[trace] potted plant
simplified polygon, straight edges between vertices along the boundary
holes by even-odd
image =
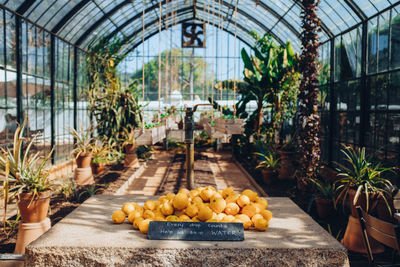
[[[92,146],[92,154],[91,167],[93,174],[99,174],[103,173],[105,169],[105,165],[108,163],[109,159],[109,155],[111,151],[110,151],[108,147],[98,140],[96,140]]]
[[[74,154],[76,162],[78,168],[86,168],[90,167],[90,165],[92,158],[92,145],[93,139],[91,136],[93,132],[93,130],[91,126],[90,125],[88,129],[84,130],[82,126],[81,127],[78,133],[78,131],[74,129],[70,129],[70,133],[73,137],[75,141],[75,147],[73,151],[71,152]]]
[[[270,152],[266,154],[256,152],[255,154],[261,157],[262,159],[256,168],[262,170],[263,178],[265,184],[269,185],[273,183],[276,177],[277,171],[279,168],[280,159],[276,157],[274,153]]]
[[[289,138],[289,139],[285,141],[278,151],[280,158],[281,164],[278,177],[280,179],[293,179],[294,177],[295,169],[293,163],[295,156],[295,149],[294,138]]]
[[[5,210],[4,214],[6,214],[7,208],[7,204],[10,198],[16,197],[18,209],[23,223],[36,223],[44,221],[47,217],[50,200],[51,185],[48,178],[50,172],[45,168],[47,161],[51,158],[52,150],[44,158],[40,156],[41,151],[34,154],[31,153],[32,144],[34,144],[36,136],[31,139],[24,150],[24,125],[18,126],[14,135],[14,140],[12,148],[2,148],[0,154],[0,170],[3,174],[5,178],[3,186],[5,194]]]
[[[123,128],[123,141],[122,146],[123,146],[125,150],[125,154],[124,165],[125,167],[129,167],[134,165],[137,164],[138,160],[136,152],[135,134],[134,130],[129,131],[127,128]]]
[[[312,179],[309,180],[314,184],[317,191],[316,190],[315,197],[315,201],[318,217],[323,220],[327,219],[328,218],[332,218],[336,213],[336,212],[334,204],[335,193],[334,186],[331,184],[327,183],[322,180]]]
[[[357,218],[356,206],[360,206],[368,212],[374,214],[377,210],[378,203],[385,203],[386,211],[391,215],[391,206],[388,201],[391,190],[393,187],[389,180],[384,177],[384,173],[390,170],[390,168],[382,168],[379,164],[375,164],[366,157],[365,148],[361,148],[355,149],[349,146],[345,146],[342,152],[349,167],[338,163],[338,179],[335,183],[335,189],[338,195],[335,204],[336,206],[340,200],[344,206],[349,204],[351,212],[345,234],[341,242],[349,249],[355,251],[365,253],[366,249],[362,239],[361,227]],[[371,239],[371,247],[374,253],[377,253],[383,249],[378,243]]]

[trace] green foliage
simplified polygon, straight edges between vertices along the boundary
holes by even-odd
[[[96,140],[92,146],[92,163],[98,164],[107,163],[111,163],[116,161],[121,157],[121,153],[115,149],[116,145],[112,141],[110,138],[107,142],[105,139],[102,143],[100,140]]]
[[[315,186],[317,190],[317,195],[322,198],[326,199],[330,199],[334,200],[335,194],[335,189],[333,185],[328,183],[327,183],[321,179],[310,179],[310,183],[311,181]]]
[[[145,125],[145,129],[148,129],[162,125],[162,123],[160,122],[156,122],[158,123],[150,123]]]
[[[94,131],[94,127],[90,126],[86,129],[85,130],[81,124],[79,131],[72,128],[71,127],[69,131],[75,140],[75,147],[72,152],[73,156],[74,154],[77,159],[81,154],[90,153],[90,151],[91,153],[93,140],[92,135]]]
[[[276,154],[272,152],[269,152],[265,154],[263,153],[255,152],[254,154],[259,156],[264,159],[258,164],[256,168],[259,169],[269,169],[275,171],[277,171],[280,167],[280,161]]]
[[[256,121],[254,127],[257,137],[260,133],[260,128],[263,116],[263,110],[266,102],[272,113],[272,117],[269,128],[266,133],[267,140],[270,142],[279,142],[279,132],[282,126],[283,121],[292,118],[296,111],[296,104],[298,92],[299,80],[298,66],[299,62],[297,55],[294,54],[291,44],[289,42],[285,45],[280,45],[276,44],[272,37],[266,34],[262,37],[258,36],[255,32],[251,32],[257,43],[252,48],[255,56],[249,56],[244,48],[241,53],[244,64],[244,80],[248,85],[248,89],[242,89],[241,92],[246,93],[242,99],[247,102],[251,100],[256,100],[258,104]]]
[[[138,146],[136,149],[136,153],[138,157],[141,161],[145,161],[149,159],[152,155],[153,151],[153,147],[151,146],[144,145],[142,146]]]
[[[346,146],[341,150],[349,167],[338,163],[336,163],[338,166],[337,170],[339,179],[335,184],[335,188],[338,194],[336,205],[340,199],[345,203],[349,190],[354,189],[356,192],[353,204],[356,204],[360,194],[364,193],[365,195],[367,204],[366,208],[368,212],[370,195],[375,194],[381,196],[386,203],[389,210],[390,211],[389,205],[386,197],[394,187],[387,178],[383,177],[383,175],[392,168],[384,168],[379,164],[374,164],[371,160],[366,157],[365,148],[361,148],[355,149],[349,146]]]
[[[34,154],[31,153],[31,149],[35,141],[36,135],[30,140],[24,149],[24,145],[25,140],[24,136],[24,123],[22,126],[18,126],[14,134],[13,145],[11,149],[9,147],[1,148],[0,153],[0,175],[4,177],[3,185],[4,199],[4,215],[6,215],[9,199],[20,193],[31,193],[33,198],[38,197],[39,193],[45,192],[51,190],[51,185],[49,179],[48,180],[49,173],[47,169],[45,169],[47,161],[49,160],[52,154],[53,150],[43,158],[40,155],[41,151]]]

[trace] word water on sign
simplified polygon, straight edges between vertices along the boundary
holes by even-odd
[[[147,233],[148,239],[155,240],[170,239],[181,240],[204,241],[244,241],[244,231],[242,223],[218,223],[196,222],[180,222],[158,221],[151,221],[149,226],[148,235]]]

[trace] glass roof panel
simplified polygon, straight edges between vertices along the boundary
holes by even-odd
[[[354,1],[365,14],[369,17],[386,8],[395,2],[397,2],[393,0],[389,1],[390,0],[354,0]]]
[[[321,19],[328,27],[332,32],[332,33],[337,34],[345,30],[361,21],[354,12],[352,12],[350,8],[344,2],[344,0],[325,0],[320,2],[319,9],[319,15]]]
[[[20,5],[25,1],[23,0],[1,0],[0,3],[3,4],[12,10],[17,10]]]

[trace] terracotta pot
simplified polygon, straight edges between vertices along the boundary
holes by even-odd
[[[348,196],[347,196],[349,203],[348,203],[350,207],[351,213],[352,216],[358,218],[358,214],[356,208],[358,206],[359,206],[365,211],[367,211],[366,198],[364,191],[360,194],[355,205],[353,204],[354,202],[354,198],[357,190],[351,189],[348,192]],[[375,194],[369,193],[369,198],[370,196],[369,202],[369,206],[368,213],[373,214],[375,214],[376,210],[380,197],[379,195]]]
[[[363,241],[362,229],[358,218],[350,215],[346,231],[343,238],[341,242],[344,246],[350,250],[361,253],[368,253]],[[382,253],[384,251],[384,247],[378,243],[375,239],[369,237],[369,241],[371,249],[374,254],[378,253]]]
[[[294,179],[294,171],[293,160],[295,156],[295,152],[279,151],[281,163],[281,166],[279,172],[278,178],[281,179],[285,180],[286,179]]]
[[[44,218],[46,219],[42,221],[37,223],[20,223],[18,229],[18,233],[15,250],[14,251],[15,254],[25,254],[25,247],[38,238],[47,231],[51,228],[51,222],[49,218]]]
[[[90,166],[86,168],[76,168],[74,174],[74,180],[77,185],[85,185],[92,184],[94,183],[94,179],[92,171],[92,169]]]
[[[178,129],[182,130],[184,126],[184,124],[182,120],[178,122]]]
[[[319,198],[315,199],[315,200],[318,217],[323,220],[325,219],[334,217],[336,213],[336,211],[334,207],[334,204],[332,199],[328,199]]]
[[[129,153],[125,154],[124,165],[124,167],[131,167],[137,164],[138,162],[138,158],[136,152],[134,153]]]
[[[105,169],[105,165],[107,164],[104,163],[91,163],[91,165],[92,173],[96,175],[103,173]]]
[[[275,180],[276,176],[276,172],[270,169],[262,169],[263,179],[264,183],[268,185],[271,185]]]
[[[18,196],[18,200],[17,204],[22,218],[22,222],[27,223],[35,223],[40,222],[46,219],[48,213],[50,200],[50,192],[39,193],[39,196],[32,199],[33,193],[20,193]]]
[[[92,158],[92,154],[90,153],[81,153],[76,159],[76,163],[78,168],[86,168],[90,167],[91,162]]]
[[[125,153],[128,154],[136,153],[136,145],[131,144],[127,144],[126,146],[125,144]]]

